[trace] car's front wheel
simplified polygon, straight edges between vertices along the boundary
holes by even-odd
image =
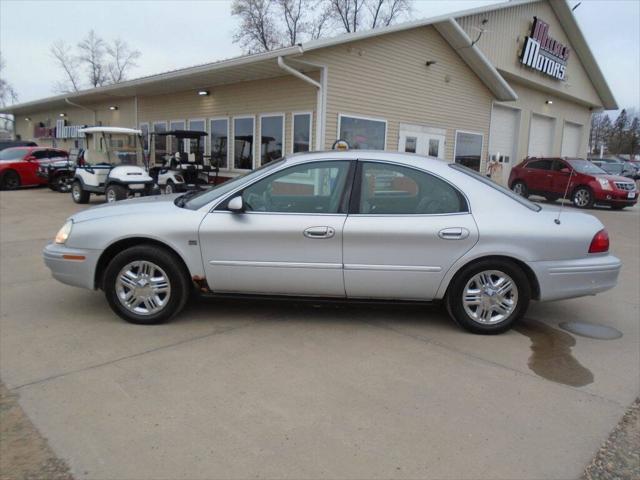
[[[21,183],[19,174],[13,170],[9,170],[4,173],[0,179],[0,189],[5,190],[13,190],[20,187]]]
[[[188,298],[191,289],[187,273],[178,258],[168,250],[152,245],[140,245],[126,249],[115,256],[105,270],[103,284],[106,297],[113,311],[128,322],[138,324],[155,324],[165,322],[182,310]]]
[[[594,202],[594,198],[593,193],[590,188],[582,186],[576,189],[573,193],[572,198],[572,202],[575,207],[580,208],[589,208],[593,206]]]
[[[526,313],[531,295],[531,288],[527,277],[520,267],[511,261],[498,259],[481,261],[466,267],[454,277],[449,287],[446,298],[447,309],[454,320],[462,327],[474,333],[483,334],[498,334],[507,330]]]

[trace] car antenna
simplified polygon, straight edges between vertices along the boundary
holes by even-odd
[[[564,205],[568,191],[574,171],[574,168],[571,168],[571,170],[569,178],[565,190],[562,201],[561,206],[559,210],[558,215],[556,219],[554,219],[554,223],[558,225],[561,223],[560,218],[562,212],[564,208]]]

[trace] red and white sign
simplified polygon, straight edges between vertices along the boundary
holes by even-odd
[[[530,36],[525,38],[525,41],[520,58],[521,63],[531,68],[553,77],[559,80],[564,80],[566,73],[566,66],[570,51],[569,47],[554,39],[548,35],[549,25],[545,22],[534,16]]]

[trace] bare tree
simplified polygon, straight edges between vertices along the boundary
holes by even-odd
[[[404,16],[408,16],[411,12],[412,8],[410,0],[370,0],[368,7],[371,15],[370,28],[376,28],[380,26],[388,26]]]
[[[62,93],[79,91],[80,87],[80,82],[78,72],[78,60],[71,50],[71,47],[62,40],[57,40],[50,48],[50,52],[58,66],[63,70],[65,79],[56,83],[54,90]]]
[[[298,43],[300,34],[305,28],[303,16],[303,8],[308,6],[308,2],[301,0],[277,0],[279,6],[283,14],[287,37],[287,44],[291,46]]]
[[[86,67],[89,78],[89,82],[92,87],[96,87],[104,85],[108,80],[108,69],[105,64],[106,44],[104,40],[96,34],[94,30],[90,30],[86,37],[77,45],[79,51],[78,60]]]
[[[118,83],[125,80],[127,72],[133,67],[137,66],[136,60],[141,57],[141,51],[130,49],[127,43],[120,39],[115,39],[111,45],[107,45],[106,51],[111,60],[108,62],[107,69],[110,83]]]
[[[363,11],[365,4],[365,0],[328,0],[328,11],[330,16],[348,33],[352,33],[358,31],[363,21]]]
[[[240,17],[241,21],[238,32],[234,36],[234,41],[240,43],[248,52],[263,51],[268,51],[281,46],[272,8],[273,0],[233,0],[231,14]]]
[[[0,106],[4,107],[10,104],[16,103],[18,100],[18,94],[12,85],[6,80],[3,72],[6,65],[0,51]],[[0,130],[4,130],[6,131],[11,130],[14,121],[12,115],[0,114]]]

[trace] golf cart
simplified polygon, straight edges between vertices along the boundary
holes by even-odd
[[[146,161],[142,145],[142,134],[140,130],[118,127],[104,127],[100,126],[84,128],[79,131],[85,135],[86,147],[82,157],[78,159],[71,189],[71,195],[74,202],[83,204],[89,202],[90,194],[105,195],[108,203],[130,197],[157,194],[158,190],[152,177],[148,174]]]
[[[167,194],[189,190],[196,190],[204,188],[215,181],[219,169],[205,160],[204,150],[204,144],[207,133],[202,131],[186,130],[171,130],[171,131],[155,133],[153,135],[171,140],[171,154],[162,159],[160,165],[154,165],[150,170],[150,174],[159,186]],[[155,152],[151,153],[151,158],[155,158]],[[155,141],[150,144],[155,148]]]

